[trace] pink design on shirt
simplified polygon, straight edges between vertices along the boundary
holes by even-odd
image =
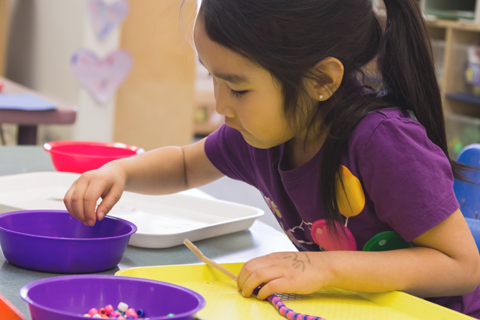
[[[336,226],[338,230],[338,234],[334,234],[328,230],[327,225],[325,219],[321,219],[313,222],[311,229],[311,235],[315,243],[317,243],[319,246],[327,251],[337,251],[341,250],[350,251],[357,251],[357,246],[356,241],[353,235],[349,229],[336,221]],[[341,229],[342,229],[346,232],[344,234]]]

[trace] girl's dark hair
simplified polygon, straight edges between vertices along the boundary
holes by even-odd
[[[430,42],[424,22],[418,0],[385,0],[387,19],[384,33],[374,11],[371,0],[203,0],[199,15],[203,19],[207,35],[210,39],[231,50],[240,54],[267,70],[281,83],[284,99],[284,111],[288,119],[304,119],[299,103],[306,95],[304,84],[305,78],[315,78],[325,82],[330,81],[325,75],[313,74],[312,69],[318,62],[327,57],[336,57],[344,66],[344,79],[340,87],[330,99],[320,104],[309,121],[309,134],[329,133],[322,147],[320,188],[325,218],[330,228],[334,228],[334,221],[341,221],[335,190],[335,177],[340,167],[342,154],[345,150],[349,138],[356,125],[370,112],[387,107],[395,106],[411,111],[425,128],[430,140],[441,148],[448,158],[444,119],[440,92],[435,74]],[[377,70],[382,80],[379,90],[363,90],[361,94],[353,95],[347,91],[351,89],[352,78],[362,75],[362,67],[377,57]],[[451,160],[452,170],[455,178],[462,179],[462,165]]]

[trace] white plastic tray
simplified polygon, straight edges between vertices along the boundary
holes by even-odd
[[[133,246],[148,248],[166,248],[182,244],[185,238],[195,241],[248,229],[257,218],[261,217],[264,213],[261,209],[216,199],[199,190],[195,189],[173,195],[151,196],[125,192],[122,197],[109,214],[133,222],[138,228],[137,233],[131,236],[129,244]],[[0,176],[0,213],[15,210],[39,210],[43,209],[66,210],[62,200],[64,195],[73,182],[78,178],[80,174],[57,172],[37,172],[5,176]]]

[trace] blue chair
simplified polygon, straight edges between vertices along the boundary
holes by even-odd
[[[466,177],[474,183],[463,182],[456,180],[454,182],[454,191],[462,212],[473,235],[478,248],[480,249],[480,170],[470,170],[466,172]],[[480,169],[480,144],[473,144],[464,148],[459,155],[457,161],[464,164]]]

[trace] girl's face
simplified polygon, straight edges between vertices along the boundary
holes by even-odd
[[[194,36],[195,44],[200,61],[213,77],[214,89],[216,102],[215,108],[218,113],[225,116],[226,125],[239,131],[247,142],[254,147],[264,149],[273,147],[292,139],[296,134],[284,116],[283,105],[283,98],[280,85],[267,70],[253,64],[245,58],[213,41],[207,36],[202,19],[198,18],[195,25]]]

